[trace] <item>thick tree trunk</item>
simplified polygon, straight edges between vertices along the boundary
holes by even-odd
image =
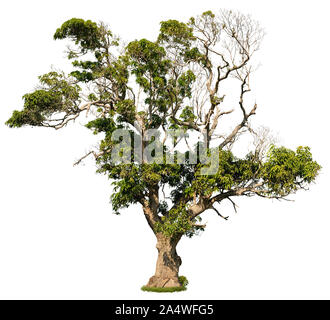
[[[156,247],[158,251],[158,256],[155,275],[150,278],[147,287],[181,287],[178,277],[179,268],[181,264],[181,259],[178,255],[176,251],[176,247],[181,237],[167,237],[160,233],[156,234],[157,239],[157,243]]]

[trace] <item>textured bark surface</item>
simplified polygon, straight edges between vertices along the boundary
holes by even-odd
[[[181,287],[178,277],[179,268],[181,264],[181,259],[176,252],[176,248],[177,244],[181,237],[171,238],[167,237],[160,233],[156,234],[157,239],[157,243],[156,247],[158,251],[158,256],[155,275],[150,278],[147,287],[159,287],[163,288],[172,287]]]

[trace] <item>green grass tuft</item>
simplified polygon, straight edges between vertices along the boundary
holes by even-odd
[[[184,287],[163,287],[165,288],[157,287],[150,287],[144,286],[140,288],[142,291],[153,292],[163,293],[164,292],[175,292],[184,291],[188,288]]]
[[[141,287],[142,292],[143,291],[150,292],[156,292],[160,293],[167,292],[176,292],[183,291],[187,290],[187,286],[189,282],[185,276],[179,276],[179,282],[180,282],[182,286],[178,287],[163,287],[165,288],[157,287],[149,287],[145,286]]]
[[[183,287],[187,287],[187,286],[189,283],[188,279],[184,276],[179,276],[178,279],[180,283]]]

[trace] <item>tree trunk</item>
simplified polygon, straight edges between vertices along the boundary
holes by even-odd
[[[160,233],[156,234],[157,239],[157,243],[156,247],[158,251],[158,256],[155,275],[150,278],[147,287],[181,287],[178,277],[179,268],[181,264],[181,259],[178,255],[176,251],[176,247],[181,237],[182,236],[172,237],[167,237]]]

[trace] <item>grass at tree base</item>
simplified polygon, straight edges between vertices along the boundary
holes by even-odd
[[[160,293],[169,292],[175,292],[184,291],[188,289],[185,287],[163,287],[165,288],[159,287],[150,287],[144,286],[140,288],[142,289],[140,290],[144,291],[149,292],[156,292]]]

